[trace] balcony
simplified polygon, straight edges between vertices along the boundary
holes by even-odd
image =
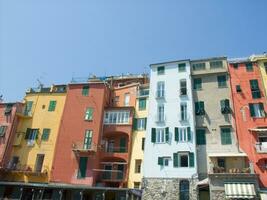
[[[259,153],[267,153],[267,142],[257,142],[255,145],[256,152]]]
[[[149,95],[149,89],[140,89],[138,92],[137,98],[139,98],[148,97]]]
[[[94,153],[97,151],[97,145],[94,143],[93,143],[90,145],[84,144],[84,142],[73,142],[72,145],[72,151],[76,153],[80,154],[84,153],[82,154],[89,153],[87,154]]]
[[[23,118],[31,118],[32,116],[32,111],[28,111],[24,109],[18,109],[16,113],[17,116]]]
[[[5,169],[6,172],[8,172],[16,174],[23,174],[27,176],[47,176],[49,171],[49,167],[45,165],[40,167],[39,169],[35,168],[37,167],[33,165],[24,165],[17,163],[19,164],[14,164],[10,165],[6,168]]]
[[[108,147],[104,149],[102,153],[103,158],[117,158],[125,160],[128,160],[128,152],[127,147]]]
[[[117,170],[109,170],[111,171],[106,171],[102,172],[101,178],[102,176],[101,180],[105,182],[123,182],[125,180],[125,176],[124,172]]]

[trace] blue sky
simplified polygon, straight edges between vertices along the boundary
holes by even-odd
[[[217,56],[240,57],[267,51],[267,17],[266,12],[267,0],[222,0],[125,0],[45,0],[41,1],[31,0],[0,0],[0,94],[4,95],[5,101],[18,101],[22,99],[27,88],[38,86],[37,78],[46,85],[68,83],[72,77],[86,77],[91,74],[100,75],[118,75],[124,73],[141,73],[149,71],[148,64],[171,60],[188,59]]]

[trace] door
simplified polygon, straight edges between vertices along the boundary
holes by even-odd
[[[41,172],[42,170],[43,163],[44,159],[44,154],[37,154],[35,166],[35,172]]]
[[[118,170],[117,175],[117,179],[122,180],[123,179],[124,165],[120,164],[118,164]]]
[[[115,144],[114,140],[109,140],[108,143],[108,147],[107,152],[114,152],[114,142]]]
[[[110,180],[112,175],[112,165],[106,165],[105,164],[104,169],[105,170],[103,174],[103,179]]]
[[[181,181],[180,182],[180,188],[179,186],[180,190],[180,195],[179,195],[181,200],[189,200],[189,181],[187,180],[183,180]]]

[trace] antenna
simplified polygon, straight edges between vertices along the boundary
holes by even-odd
[[[43,88],[43,85],[41,81],[37,78],[38,86],[38,88]]]
[[[1,93],[0,98],[0,103],[2,103],[4,101],[3,96]]]

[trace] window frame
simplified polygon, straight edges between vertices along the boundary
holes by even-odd
[[[218,75],[217,78],[218,88],[226,88],[227,86],[227,76],[225,75]]]
[[[250,63],[245,63],[247,73],[248,72],[253,72],[254,71],[253,67],[253,63],[249,62]]]
[[[156,98],[164,98],[165,96],[165,82],[163,81],[158,81],[157,84]]]
[[[202,78],[194,78],[193,81],[193,89],[197,91],[200,90],[202,90]]]
[[[49,101],[48,112],[54,112],[56,108],[57,102],[56,100],[51,100]]]
[[[221,127],[220,129],[221,145],[232,145],[232,132],[230,127]],[[226,132],[222,130],[229,130],[229,132]]]
[[[178,72],[186,72],[186,63],[179,63],[178,66]]]
[[[186,96],[187,94],[187,83],[186,79],[181,79],[180,82],[180,96]]]
[[[141,111],[146,110],[146,103],[147,99],[145,98],[139,98],[138,101],[138,110]]]
[[[223,68],[223,61],[221,60],[217,60],[215,61],[211,61],[209,62],[210,66],[210,69],[218,69]]]
[[[82,88],[82,96],[89,96],[89,85],[84,85]]]
[[[164,75],[165,73],[165,66],[158,66],[157,69],[157,75]]]
[[[94,109],[93,107],[87,107],[85,113],[85,115],[84,120],[87,121],[93,121],[93,117]]]
[[[49,128],[43,128],[42,136],[41,137],[41,141],[49,141],[49,137],[51,132],[51,129]]]

